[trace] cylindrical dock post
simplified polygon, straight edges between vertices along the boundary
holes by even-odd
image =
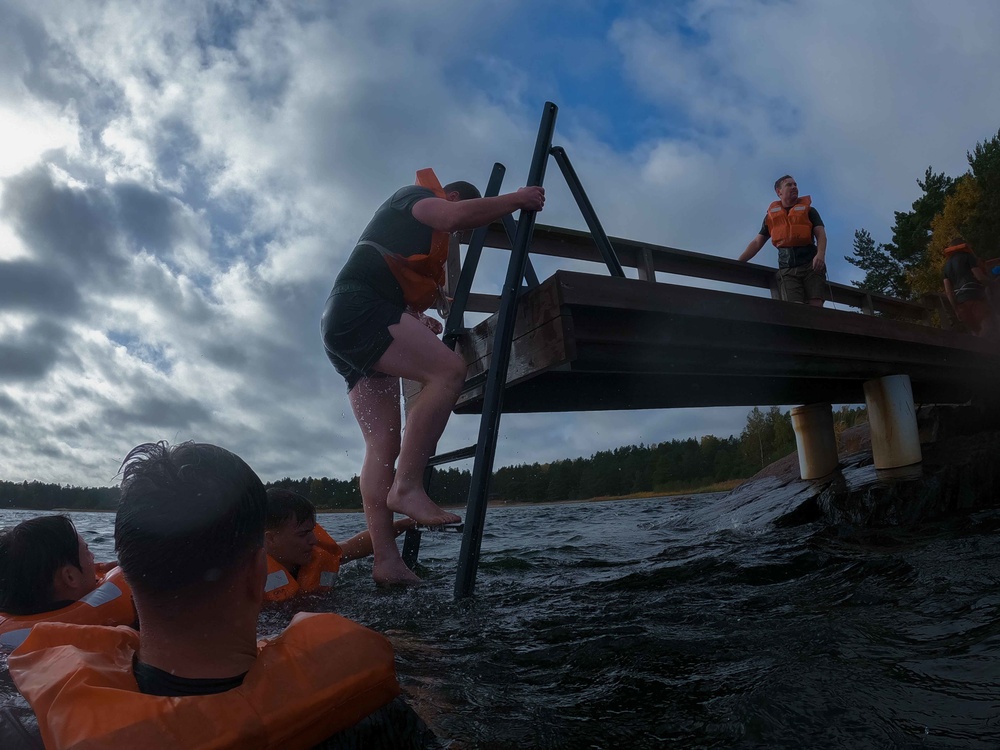
[[[921,463],[922,459],[917,421],[909,375],[892,375],[865,382],[864,390],[868,413],[874,466],[878,469],[889,469]]]
[[[797,446],[801,478],[805,480],[815,479],[826,476],[835,470],[839,463],[836,438],[833,423],[831,404],[822,403],[799,406],[791,409],[791,418]]]

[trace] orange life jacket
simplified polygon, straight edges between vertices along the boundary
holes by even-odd
[[[20,645],[26,638],[34,625],[44,622],[53,622],[89,625],[133,625],[136,621],[136,614],[130,590],[120,567],[114,566],[99,582],[96,588],[76,602],[57,610],[31,615],[15,615],[0,613],[0,646],[10,648]]]
[[[92,750],[114,748],[153,750],[245,748],[309,748],[353,725],[399,695],[391,643],[381,635],[334,614],[299,613],[278,638],[260,644],[257,659],[240,686],[219,694],[167,698],[140,693],[132,670],[139,647],[139,634],[130,629],[57,624],[40,624],[9,658],[9,671],[17,687],[35,710],[45,747],[51,750]]]
[[[945,256],[960,252],[969,253],[970,255],[974,255],[973,251],[969,247],[967,243],[961,243],[944,248],[943,252]]]
[[[449,233],[435,230],[432,234],[431,246],[428,253],[403,256],[379,248],[380,252],[403,291],[404,299],[408,306],[420,312],[432,306],[438,298],[439,290],[445,282],[445,265],[448,255],[450,237]],[[444,191],[432,168],[417,170],[415,184],[431,189],[438,198],[446,198]]]
[[[813,244],[813,225],[809,218],[809,209],[811,205],[811,196],[802,196],[797,201],[789,210],[783,208],[780,200],[771,203],[766,214],[766,224],[770,233],[771,239],[775,247],[801,247]]]
[[[312,549],[310,561],[300,568],[297,576],[293,577],[287,569],[271,556],[267,557],[268,573],[265,585],[265,602],[281,602],[300,594],[326,590],[333,586],[337,577],[343,553],[337,542],[317,523],[312,530],[318,542]]]

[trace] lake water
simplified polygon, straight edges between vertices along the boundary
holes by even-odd
[[[475,598],[457,603],[452,596],[460,537],[452,534],[424,534],[420,558],[427,586],[399,593],[375,590],[367,561],[346,564],[334,591],[261,616],[261,634],[279,632],[295,609],[335,611],[388,635],[396,646],[399,677],[410,702],[440,734],[468,748],[997,748],[1000,744],[1000,589],[997,585],[1000,511],[981,512],[922,529],[865,534],[818,524],[781,529],[724,511],[717,496],[490,509]],[[70,514],[100,560],[112,558],[113,515],[100,513]],[[335,538],[346,538],[364,527],[361,514],[329,514],[319,519]],[[0,667],[0,704],[20,716],[27,705],[12,689],[4,661]],[[4,526],[31,514],[3,511],[0,522]]]

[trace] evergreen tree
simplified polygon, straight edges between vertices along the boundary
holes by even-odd
[[[1000,131],[990,139],[976,144],[972,152],[966,154],[979,191],[979,198],[977,204],[964,229],[964,237],[972,246],[980,258],[994,258],[1000,256]]]
[[[869,243],[863,235],[855,234],[855,258],[847,258],[849,262],[866,271],[866,277],[858,285],[869,291],[908,299],[912,293],[906,273],[925,264],[933,219],[943,210],[945,200],[952,190],[955,181],[942,173],[937,173],[929,166],[925,171],[924,180],[916,180],[923,193],[913,203],[909,212],[894,212],[895,222],[892,231],[892,243],[875,245],[874,241]],[[881,252],[887,254],[888,258],[884,263],[876,260],[875,255]]]
[[[884,244],[877,245],[869,232],[863,228],[854,232],[853,253],[855,257],[845,256],[846,261],[865,271],[865,277],[860,281],[852,281],[854,285],[868,292],[893,296],[902,296],[904,288],[905,272],[902,264],[887,252]]]

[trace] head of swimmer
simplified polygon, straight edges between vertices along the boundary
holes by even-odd
[[[26,520],[13,527],[0,531],[0,611],[17,615],[39,614],[77,600],[94,590],[97,584],[94,558],[88,546],[69,518],[58,514]]]
[[[121,495],[115,521],[115,545],[118,561],[132,590],[140,619],[173,618],[193,612],[202,616],[207,609],[243,607],[252,612],[262,599],[267,566],[263,543],[267,499],[264,485],[254,471],[238,456],[215,445],[191,442],[172,445],[162,441],[139,445],[127,454],[122,466]],[[176,607],[181,599],[189,605],[184,609]]]
[[[268,554],[276,561],[288,569],[296,569],[308,563],[317,540],[313,530],[316,523],[315,508],[308,499],[288,489],[272,488],[267,491],[267,518],[265,536],[265,546]]]

